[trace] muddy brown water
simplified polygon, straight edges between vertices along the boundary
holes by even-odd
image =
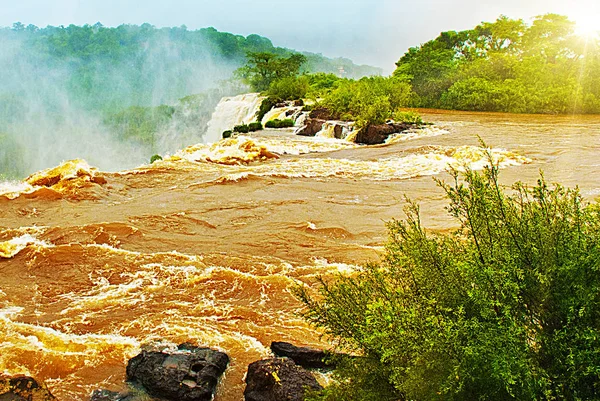
[[[36,238],[13,257],[0,260],[0,372],[7,374],[28,374],[44,381],[60,400],[86,400],[95,388],[124,389],[125,364],[146,342],[167,347],[187,341],[224,350],[233,359],[219,386],[215,401],[241,401],[244,387],[243,378],[248,363],[268,355],[270,341],[289,341],[303,345],[326,346],[326,340],[297,316],[301,306],[290,290],[301,282],[312,286],[317,275],[333,277],[367,261],[377,260],[386,239],[385,221],[401,217],[405,194],[420,203],[424,225],[438,230],[456,226],[444,211],[445,199],[431,177],[448,179],[448,173],[430,168],[432,163],[444,163],[446,154],[456,158],[455,149],[464,149],[460,160],[477,163],[478,137],[493,148],[505,149],[508,159],[528,158],[529,162],[505,166],[500,177],[506,186],[518,180],[534,184],[542,169],[547,181],[579,187],[585,198],[592,201],[600,195],[600,116],[541,116],[448,112],[422,109],[425,118],[448,132],[375,147],[332,147],[329,152],[282,156],[279,160],[262,160],[247,166],[223,166],[212,163],[170,162],[119,174],[105,174],[106,184],[82,188],[78,197],[21,196],[11,200],[0,198],[0,243],[27,234]],[[293,143],[294,137],[268,132],[259,135]]]

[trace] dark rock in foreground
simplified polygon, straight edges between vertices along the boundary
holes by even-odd
[[[272,342],[270,347],[274,354],[280,357],[287,357],[293,360],[297,364],[305,368],[323,368],[332,367],[332,364],[328,360],[328,355],[325,351],[307,347],[299,347],[287,342]]]
[[[18,377],[4,378],[0,378],[0,401],[51,401],[55,399],[45,386],[39,385],[35,379],[25,376],[16,376]]]
[[[212,399],[219,378],[225,370],[229,362],[229,358],[226,354],[207,348],[201,348],[188,344],[182,344],[177,351],[172,353],[152,351],[144,351],[129,361],[126,371],[128,380],[141,384],[150,395],[170,400],[187,401],[208,401]]]
[[[246,378],[245,401],[300,401],[304,400],[306,389],[322,390],[322,388],[318,383],[312,374],[294,363],[291,359],[285,358],[275,358],[257,361],[249,365]]]

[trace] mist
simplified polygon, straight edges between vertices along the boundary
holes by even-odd
[[[105,171],[115,171],[134,167],[147,162],[152,154],[173,151],[185,144],[201,142],[211,112],[221,96],[235,89],[220,82],[230,77],[239,62],[214,56],[214,51],[206,41],[197,40],[187,46],[170,39],[169,34],[157,34],[149,40],[132,39],[132,46],[138,46],[131,54],[120,55],[121,43],[106,52],[82,49],[69,42],[75,32],[64,41],[71,47],[65,50],[62,43],[54,37],[63,35],[64,29],[42,33],[31,27],[27,29],[2,29],[0,45],[0,175],[6,178],[21,178],[36,171],[57,165],[65,160],[80,158]],[[155,134],[151,144],[118,135],[113,127],[107,126],[105,117],[132,106],[153,107],[161,104],[176,105],[172,121]],[[179,102],[178,98],[204,92],[209,92],[191,102]],[[136,29],[124,27],[118,34],[122,37],[135,34]],[[79,40],[85,45],[92,41]]]

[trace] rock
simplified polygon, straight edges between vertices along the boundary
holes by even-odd
[[[334,120],[339,118],[339,116],[335,116],[330,110],[324,107],[317,107],[310,112],[309,116],[311,119],[328,120]]]
[[[287,342],[272,342],[270,347],[274,354],[280,357],[287,357],[293,360],[297,364],[305,368],[322,368],[331,367],[331,365],[328,361],[328,355],[325,351],[307,347],[299,347]]]
[[[356,136],[355,142],[357,143],[371,145],[384,143],[387,138],[395,132],[395,130],[393,126],[386,124],[379,125],[371,125],[367,127],[361,129]]]
[[[319,119],[307,118],[305,122],[303,127],[302,127],[296,131],[296,135],[307,136],[314,136],[322,130],[323,126],[327,121]]]
[[[285,358],[275,358],[256,361],[249,365],[246,378],[245,401],[303,401],[307,389],[316,390],[322,390],[322,388],[318,383],[312,374],[294,363],[291,359]]]
[[[128,380],[141,384],[150,395],[170,400],[187,401],[207,401],[212,399],[219,378],[225,370],[229,362],[229,358],[226,354],[207,348],[200,348],[186,343],[179,346],[178,350],[172,353],[153,351],[144,351],[129,361],[126,371]]]
[[[385,123],[387,124],[371,125],[360,130],[357,135],[355,141],[357,143],[371,145],[384,143],[389,136],[396,133],[400,133],[407,130],[418,128],[416,125],[404,123]]]
[[[15,376],[17,377],[4,378],[0,378],[0,401],[47,401],[56,400],[45,386],[39,385],[35,379],[27,376]]]

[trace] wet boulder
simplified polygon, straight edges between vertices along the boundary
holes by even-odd
[[[312,119],[327,120],[335,120],[339,118],[339,116],[335,115],[332,111],[327,108],[323,107],[317,107],[310,111],[309,117]]]
[[[369,145],[380,144],[384,143],[390,135],[398,132],[393,125],[389,124],[381,124],[379,125],[371,125],[361,129],[357,134],[355,140],[356,143]]]
[[[326,122],[325,120],[308,118],[305,121],[303,126],[296,131],[296,135],[307,136],[314,136],[323,129],[323,127]]]
[[[51,401],[56,399],[45,386],[38,384],[36,380],[27,376],[18,376],[14,377],[8,377],[6,378],[0,377],[0,401]]]
[[[375,125],[371,125],[361,129],[357,134],[355,140],[356,143],[370,145],[381,144],[385,142],[390,135],[414,129],[419,129],[418,125],[406,123],[396,123],[390,122],[390,123]]]
[[[308,347],[299,347],[287,342],[272,342],[270,347],[274,354],[279,357],[286,357],[292,359],[297,364],[305,368],[324,368],[331,367],[331,362],[329,362],[329,356],[325,351]]]
[[[187,343],[179,346],[178,350],[173,352],[144,351],[129,361],[126,371],[128,380],[142,385],[149,395],[169,400],[188,401],[207,401],[212,399],[218,380],[225,370],[229,362],[229,357],[224,353],[207,348],[196,347]]]
[[[244,392],[245,401],[303,401],[307,390],[313,390],[318,391],[322,389],[312,374],[300,366],[296,365],[291,359],[285,358],[273,358],[254,362],[249,365],[246,380],[246,388]]]

